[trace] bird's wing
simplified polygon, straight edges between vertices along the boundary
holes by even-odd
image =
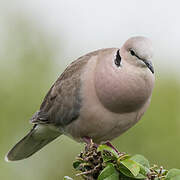
[[[97,52],[93,52],[81,57],[69,65],[53,85],[45,97],[43,102],[40,107],[40,110],[35,113],[31,119],[31,122],[35,124],[51,124],[63,126],[68,124],[74,120],[78,118],[80,112],[81,104],[82,101],[80,92],[81,86],[81,75],[83,68],[86,64],[90,58],[92,56],[97,54]]]

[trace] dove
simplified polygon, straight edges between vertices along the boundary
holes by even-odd
[[[125,42],[121,48],[106,48],[91,52],[79,58],[70,64],[51,87],[44,99],[39,109],[32,117],[30,121],[33,125],[33,129],[9,151],[5,158],[8,161],[14,161],[27,158],[58,137],[63,134],[68,136],[79,142],[83,142],[85,138],[89,138],[95,143],[100,144],[111,140],[119,136],[139,121],[149,106],[155,81],[154,73],[154,69],[151,61],[153,56],[153,50],[151,41],[147,37],[138,36],[136,37],[132,37]]]

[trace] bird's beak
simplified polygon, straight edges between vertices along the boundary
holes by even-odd
[[[151,61],[147,60],[143,60],[143,61],[153,74],[154,74],[154,69]]]

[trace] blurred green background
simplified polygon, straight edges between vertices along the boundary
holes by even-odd
[[[76,155],[83,149],[83,145],[75,142],[68,137],[62,136],[28,159],[18,162],[8,163],[4,161],[4,157],[8,150],[22,137],[28,132],[31,127],[28,121],[36,110],[38,109],[47,91],[63,70],[71,61],[85,53],[86,49],[90,50],[95,49],[101,46],[98,38],[96,47],[96,37],[89,45],[88,43],[81,45],[81,37],[84,42],[86,36],[79,37],[79,42],[72,42],[73,45],[77,43],[77,47],[66,49],[67,45],[65,36],[56,37],[55,33],[46,31],[43,25],[38,23],[35,18],[30,18],[24,13],[11,13],[13,14],[4,13],[4,17],[0,19],[1,21],[0,32],[1,36],[0,49],[0,122],[0,179],[5,180],[50,180],[60,180],[66,175],[73,177],[72,163]],[[165,46],[163,46],[166,53],[166,59],[162,51],[154,58],[154,62],[156,69],[156,83],[150,107],[140,122],[124,134],[112,142],[120,151],[124,151],[133,154],[141,154],[147,157],[151,163],[162,165],[166,168],[180,168],[179,147],[180,149],[180,100],[180,85],[179,72],[172,68],[172,63],[171,54],[167,54]],[[149,31],[143,31],[144,34],[156,39]],[[161,41],[156,40],[155,47],[161,48]],[[173,62],[179,61],[178,56],[173,55]],[[108,37],[104,42],[105,46],[109,42],[111,37]],[[122,33],[119,38],[125,40]],[[174,63],[174,67],[178,68],[178,64]],[[88,40],[89,29],[86,35]],[[135,32],[140,33],[136,27]],[[80,26],[86,26],[86,22]],[[109,29],[112,35],[113,29]],[[75,53],[77,48],[79,54]],[[44,18],[39,15],[39,19]],[[113,45],[113,36],[111,42]],[[74,28],[69,31],[74,31]],[[120,45],[124,42],[119,42]],[[167,62],[171,60],[169,64]]]

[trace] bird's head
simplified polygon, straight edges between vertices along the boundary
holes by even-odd
[[[120,54],[121,58],[136,66],[138,66],[144,68],[149,68],[149,69],[154,75],[154,69],[151,61],[153,54],[153,50],[151,41],[148,38],[140,36],[136,36],[138,37],[133,37],[127,40],[124,44],[120,50]]]

